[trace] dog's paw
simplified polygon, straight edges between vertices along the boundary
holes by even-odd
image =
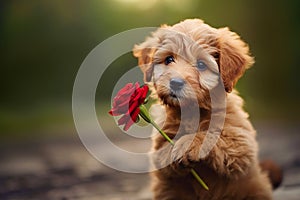
[[[195,137],[195,134],[189,134],[183,136],[177,141],[175,143],[171,153],[171,161],[172,159],[174,165],[179,166],[189,166],[191,163],[199,161],[200,159],[199,153],[201,145],[201,140],[200,142],[199,138]]]

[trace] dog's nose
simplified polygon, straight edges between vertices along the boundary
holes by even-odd
[[[172,78],[170,81],[170,88],[175,91],[181,90],[183,87],[185,83],[185,81],[183,79],[179,78]]]

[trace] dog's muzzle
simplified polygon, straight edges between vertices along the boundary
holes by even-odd
[[[178,91],[179,91],[184,87],[185,81],[183,79],[179,78],[172,78],[170,81],[170,89],[175,92]]]

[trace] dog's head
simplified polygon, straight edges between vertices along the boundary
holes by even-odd
[[[198,19],[186,20],[173,26],[168,26],[164,25],[155,32],[141,44],[135,46],[133,50],[134,54],[138,59],[139,65],[143,72],[145,82],[153,82],[154,87],[158,95],[163,102],[171,106],[179,106],[196,97],[200,106],[205,108],[209,107],[209,90],[215,87],[218,83],[220,73],[226,92],[231,92],[238,79],[242,76],[245,70],[253,64],[253,59],[249,54],[249,48],[240,38],[236,33],[232,32],[227,28],[216,29],[211,27]]]

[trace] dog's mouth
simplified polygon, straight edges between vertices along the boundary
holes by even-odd
[[[178,99],[182,98],[182,96],[178,94],[176,94],[176,93],[171,91],[169,96],[172,98]]]
[[[179,92],[170,91],[169,93],[159,94],[160,99],[162,100],[164,104],[171,106],[177,106],[181,105],[184,101],[185,98],[184,98],[183,94],[182,94]]]
[[[169,93],[169,97],[173,99],[182,100],[185,98],[184,94],[182,90],[176,91],[175,91],[171,89],[170,89]]]

